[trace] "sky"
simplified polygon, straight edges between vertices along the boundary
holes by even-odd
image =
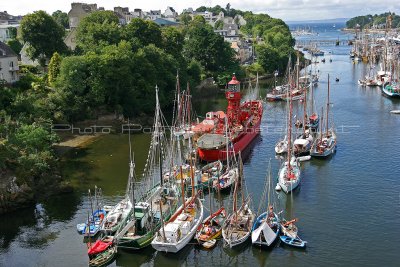
[[[349,18],[360,15],[373,14],[379,14],[388,11],[400,13],[400,1],[396,0],[221,0],[145,0],[77,0],[74,2],[93,3],[97,3],[98,7],[103,7],[110,10],[115,6],[129,7],[130,9],[139,8],[146,11],[151,10],[165,10],[167,6],[172,6],[179,14],[184,9],[189,7],[196,8],[200,6],[214,6],[218,4],[224,8],[229,1],[232,8],[252,11],[255,13],[266,13],[273,17],[282,19],[285,21],[295,21],[314,20],[338,18]],[[44,10],[51,14],[51,13],[59,9],[67,13],[70,9],[72,1],[64,0],[0,0],[0,11],[6,11],[10,14],[15,15],[23,15],[38,10]]]

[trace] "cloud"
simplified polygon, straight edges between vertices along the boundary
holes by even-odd
[[[305,20],[339,18],[370,14],[379,14],[387,11],[400,12],[400,2],[391,0],[354,0],[350,1],[346,0],[281,0],[199,0],[153,0],[149,1],[117,0],[75,0],[76,2],[95,3],[108,9],[118,6],[128,7],[132,10],[134,8],[140,8],[144,10],[157,9],[165,10],[167,6],[172,6],[179,12],[186,8],[191,7],[196,8],[200,6],[214,6],[218,4],[224,8],[229,1],[232,8],[252,11],[255,13],[266,13],[273,17],[280,18],[286,20]],[[65,12],[70,11],[71,2],[63,0],[38,0],[40,1],[24,0],[11,1],[1,0],[0,9],[14,15],[30,13],[36,10],[44,10],[51,13],[59,9]]]

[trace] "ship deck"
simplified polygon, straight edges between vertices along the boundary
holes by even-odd
[[[199,148],[204,149],[216,149],[222,147],[220,146],[225,146],[226,142],[226,138],[224,135],[218,134],[204,134],[197,140],[197,144]]]

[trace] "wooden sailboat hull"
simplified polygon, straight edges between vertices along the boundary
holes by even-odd
[[[318,149],[318,145],[320,141],[320,139],[319,138],[314,141],[316,142],[314,142],[310,152],[310,155],[315,158],[325,158],[329,157],[335,153],[336,149],[336,135],[331,129],[330,131],[330,135],[329,139],[327,139],[328,146],[326,148],[322,149]]]
[[[195,238],[199,243],[200,244],[204,245],[204,244],[209,242],[210,241],[215,240],[221,236],[222,232],[222,226],[226,216],[225,208],[222,207],[217,211],[209,216],[203,221],[201,226],[197,229],[196,233]],[[212,227],[208,229],[214,229],[214,230],[207,233],[204,228],[207,224],[207,227]],[[216,226],[210,225],[214,220],[218,221]],[[210,243],[205,245],[207,249],[209,245],[213,245]]]
[[[97,255],[92,259],[89,262],[89,267],[97,267],[106,266],[112,262],[115,258],[117,254],[117,247],[115,246],[113,246],[111,247],[105,251]]]
[[[234,214],[231,214],[227,219],[224,224],[223,228],[222,233],[223,238],[226,244],[231,248],[237,247],[242,244],[246,242],[249,238],[251,234],[251,226],[253,225],[254,217],[255,217],[250,208],[249,209],[246,204],[246,207],[244,208],[246,215],[239,215],[239,217],[247,217],[246,221],[248,224],[243,228],[237,225],[232,225],[232,224],[234,220]],[[243,213],[239,210],[239,214]]]

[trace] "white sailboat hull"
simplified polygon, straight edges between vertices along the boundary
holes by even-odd
[[[162,237],[158,232],[156,235],[151,244],[154,249],[158,251],[169,253],[176,253],[180,251],[182,249],[192,240],[194,235],[195,235],[197,229],[202,221],[204,212],[203,210],[203,206],[199,198],[197,198],[196,201],[197,202],[197,206],[199,209],[199,216],[196,216],[188,234],[185,235],[176,242],[168,242],[168,237],[165,243]],[[179,211],[182,207],[182,206],[178,209]],[[161,232],[162,230],[158,231]]]
[[[287,179],[286,177],[287,167],[285,163],[284,162],[284,166],[280,169],[279,173],[278,182],[281,188],[285,193],[289,193],[295,189],[300,184],[301,176],[300,170],[297,164],[291,166],[294,177],[291,179]]]

